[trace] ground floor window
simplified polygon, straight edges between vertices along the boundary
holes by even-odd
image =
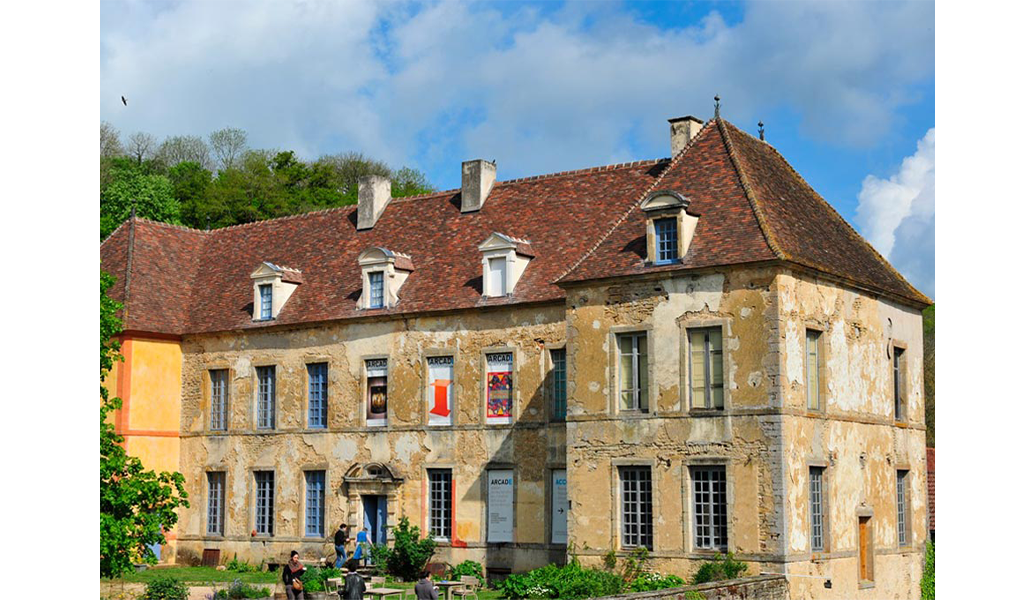
[[[310,537],[324,537],[325,471],[309,471],[305,472],[306,486],[306,501],[305,536]]]
[[[900,546],[904,546],[908,545],[908,523],[907,480],[908,470],[897,470],[896,483],[896,502],[898,541]]]
[[[811,550],[815,552],[824,552],[824,468],[820,467],[809,467],[809,492],[811,524]]]
[[[254,475],[255,479],[255,518],[254,529],[258,535],[273,535],[274,509],[274,471],[255,471]]]
[[[622,544],[623,548],[642,547],[653,550],[653,517],[651,468],[646,466],[637,467],[620,467],[621,511],[622,515]]]
[[[214,535],[224,535],[225,477],[225,472],[207,472],[208,484],[208,504],[207,527],[207,534]]]
[[[452,503],[452,473],[450,469],[429,469],[428,473],[429,497],[429,520],[428,527],[430,536],[438,539],[447,540],[451,539]]]
[[[691,469],[693,488],[694,518],[694,544],[696,548],[723,550],[727,549],[727,521],[726,478],[725,467],[695,467]]]

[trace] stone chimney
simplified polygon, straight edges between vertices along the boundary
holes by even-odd
[[[672,157],[678,155],[683,149],[699,132],[705,123],[701,120],[692,116],[686,116],[667,120],[670,124],[671,152]]]
[[[389,179],[378,175],[359,177],[358,186],[357,229],[362,230],[373,228],[391,198],[391,183]]]
[[[479,211],[482,207],[493,186],[496,179],[496,163],[489,162],[481,159],[466,161],[462,163],[461,209],[462,213]]]

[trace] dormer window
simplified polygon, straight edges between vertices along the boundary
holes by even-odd
[[[529,241],[523,240],[498,233],[493,233],[477,248],[482,252],[483,278],[482,293],[484,297],[502,297],[511,295],[530,261],[535,256]]]
[[[679,262],[685,257],[697,225],[698,217],[687,212],[690,201],[685,197],[673,191],[658,191],[650,194],[641,204],[641,209],[645,212],[647,219],[647,265],[663,265]]]
[[[264,321],[277,319],[280,312],[294,291],[302,281],[302,273],[297,269],[279,266],[269,262],[262,262],[251,275],[253,282],[253,321]]]
[[[399,300],[399,291],[413,270],[413,263],[409,256],[383,248],[375,247],[366,250],[360,254],[358,261],[362,270],[362,291],[358,304],[359,309],[385,309],[395,307]]]

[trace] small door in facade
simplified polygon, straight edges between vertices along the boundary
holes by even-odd
[[[368,533],[369,540],[373,544],[382,544],[386,543],[387,537],[386,531],[387,525],[387,497],[382,495],[365,495],[362,497],[364,510],[364,525]]]
[[[872,543],[871,538],[870,517],[859,517],[859,528],[858,532],[859,542],[859,577],[862,582],[872,581],[871,554],[871,549]]]

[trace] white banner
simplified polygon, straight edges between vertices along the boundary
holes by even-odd
[[[428,365],[427,405],[429,425],[451,425],[452,421],[451,413],[453,409],[453,357],[448,356],[428,357],[427,361]]]
[[[551,544],[567,544],[567,520],[569,507],[567,495],[567,474],[565,469],[557,469],[552,471],[551,501]]]
[[[487,543],[513,542],[514,487],[513,470],[488,470],[487,474],[488,484],[487,509]]]

